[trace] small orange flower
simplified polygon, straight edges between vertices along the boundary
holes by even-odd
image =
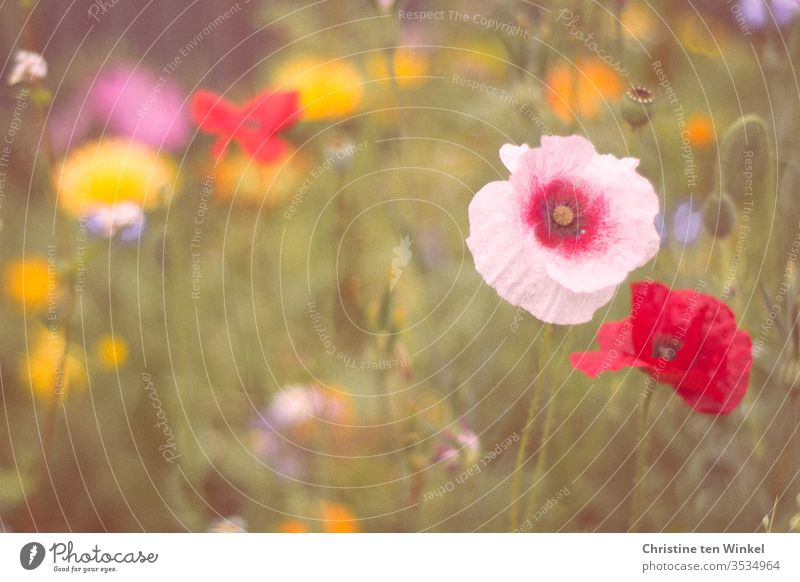
[[[356,533],[360,531],[357,524],[357,518],[346,506],[336,503],[322,502],[322,515],[324,522],[324,530],[328,533]]]
[[[560,62],[549,71],[547,81],[549,87],[548,102],[554,113],[565,122],[571,121],[574,115],[584,118],[593,118],[598,116],[605,106],[605,101],[617,101],[622,95],[625,87],[619,75],[599,59],[585,59],[577,61],[577,67],[571,63]]]
[[[697,148],[705,148],[714,143],[715,139],[714,127],[709,117],[703,114],[697,114],[690,117],[686,123],[686,130],[688,131],[690,143]]]
[[[105,369],[113,369],[123,366],[127,360],[128,350],[128,346],[126,341],[120,337],[114,337],[109,335],[102,338],[96,343],[96,353],[100,362]]]
[[[56,273],[46,259],[39,257],[33,257],[26,259],[18,259],[8,264],[5,270],[5,279],[7,295],[11,300],[27,310],[35,312],[42,312],[47,308],[50,301],[55,295],[58,284]]]
[[[308,533],[308,527],[302,522],[298,520],[288,519],[283,521],[278,525],[277,530],[278,533]]]

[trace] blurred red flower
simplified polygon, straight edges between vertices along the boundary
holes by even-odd
[[[752,361],[750,335],[737,329],[735,315],[725,303],[698,290],[671,290],[662,284],[650,280],[632,284],[632,307],[630,316],[623,320],[602,325],[597,335],[600,351],[573,353],[570,358],[573,367],[592,377],[626,367],[640,367],[655,380],[672,385],[678,394],[689,406],[702,413],[722,415],[729,413],[737,407],[746,393]]]
[[[296,122],[299,110],[299,98],[297,92],[276,92],[268,90],[258,95],[242,106],[237,106],[216,93],[205,90],[200,90],[192,96],[191,112],[192,118],[203,132],[217,136],[212,152],[218,158],[223,155],[231,141],[235,140],[247,154],[262,163],[269,163],[278,159],[286,152],[287,143],[276,134],[288,128]]]

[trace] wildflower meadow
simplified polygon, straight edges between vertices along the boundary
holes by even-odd
[[[295,533],[461,532],[800,532],[800,14],[798,0],[456,0],[260,1],[7,0],[0,10],[0,532],[268,532]],[[23,555],[23,568],[35,567],[36,547]]]

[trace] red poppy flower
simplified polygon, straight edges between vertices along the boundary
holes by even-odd
[[[212,91],[200,90],[192,96],[191,114],[194,121],[203,132],[218,136],[213,147],[213,153],[217,158],[222,155],[232,140],[236,141],[248,155],[261,162],[268,163],[278,159],[285,153],[286,143],[276,135],[296,122],[299,111],[299,98],[297,92],[273,92],[268,90],[241,106],[235,105]]]
[[[602,324],[597,336],[600,351],[573,353],[571,359],[572,366],[592,377],[629,366],[641,368],[655,380],[672,385],[683,400],[697,411],[710,414],[727,414],[736,408],[746,393],[752,361],[750,335],[737,329],[735,315],[726,304],[697,290],[672,290],[659,283],[644,281],[632,284],[632,307],[630,316],[624,320]]]

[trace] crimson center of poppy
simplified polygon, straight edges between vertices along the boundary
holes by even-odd
[[[532,230],[538,242],[544,246],[558,251],[566,255],[573,255],[589,251],[603,235],[606,214],[603,201],[596,198],[585,184],[560,177],[548,182],[531,184],[529,197],[524,210],[524,220]]]

